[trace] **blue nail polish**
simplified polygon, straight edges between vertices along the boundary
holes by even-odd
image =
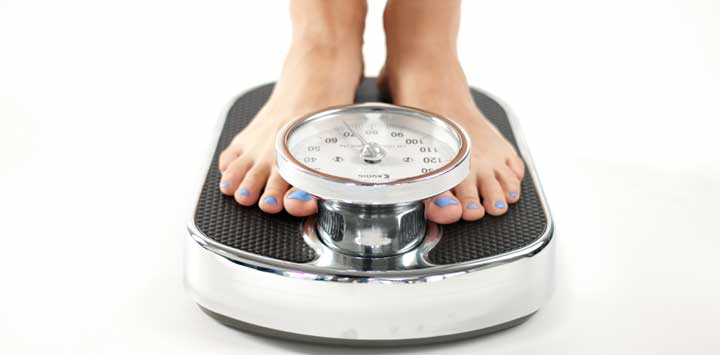
[[[221,185],[221,189],[226,190],[230,188],[230,183],[228,182],[223,181],[222,183],[221,181],[220,187]]]
[[[289,199],[294,199],[304,201],[310,201],[312,198],[312,196],[306,192],[300,190],[296,190],[291,193],[288,196]]]
[[[273,204],[273,205],[277,204],[277,199],[274,197],[266,197],[264,200],[265,203],[269,204]]]
[[[440,197],[434,201],[435,205],[440,206],[438,207],[443,207],[451,205],[455,205],[458,203],[455,199],[448,197]]]
[[[243,188],[239,190],[238,193],[240,195],[246,196],[250,195],[250,191],[248,189],[244,188]]]
[[[467,206],[468,209],[478,209],[480,208],[478,204],[474,203],[469,203]]]
[[[510,198],[514,198],[518,196],[519,195],[515,192],[511,192],[513,191],[509,192],[509,196]]]
[[[506,206],[505,202],[501,201],[497,201],[495,204],[495,207],[499,209],[504,209]]]

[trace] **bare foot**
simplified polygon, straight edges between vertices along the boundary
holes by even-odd
[[[451,191],[432,198],[426,204],[426,216],[435,223],[452,223],[461,219],[470,221],[482,218],[486,213],[496,216],[507,212],[508,204],[517,202],[520,197],[520,183],[524,173],[524,164],[512,146],[484,116],[475,105],[457,55],[456,41],[460,22],[460,0],[439,1],[427,0],[405,1],[389,0],[385,8],[384,21],[386,36],[387,56],[384,68],[380,75],[379,85],[390,94],[394,103],[418,108],[439,114],[455,121],[465,129],[471,138],[471,171],[467,178]]]
[[[429,219],[437,223],[453,223],[461,218],[468,221],[479,220],[486,213],[496,216],[506,213],[509,204],[517,202],[520,197],[520,183],[524,174],[524,164],[513,147],[483,115],[473,101],[468,85],[456,56],[450,51],[446,52],[433,50],[425,53],[415,53],[407,52],[397,56],[389,56],[379,80],[379,84],[383,90],[388,90],[394,104],[414,107],[439,114],[453,120],[462,126],[470,136],[472,145],[471,156],[471,171],[468,177],[451,192],[446,192],[428,201],[426,205],[426,213]]]
[[[360,8],[350,12],[347,5],[331,2],[293,2],[291,8],[293,20],[293,43],[286,59],[282,74],[269,100],[249,125],[235,137],[229,146],[220,154],[219,165],[222,175],[219,188],[224,194],[233,196],[238,203],[245,206],[257,204],[265,212],[276,213],[285,208],[291,215],[304,216],[313,214],[318,210],[315,198],[302,191],[290,188],[275,169],[274,139],[279,129],[287,122],[302,115],[332,106],[352,103],[362,72],[363,65],[361,52],[364,15],[364,2],[355,2]],[[323,10],[317,8],[345,5],[343,9]],[[351,21],[358,28],[349,28]],[[335,28],[320,28],[316,26],[326,26]],[[322,12],[326,16],[323,24]]]

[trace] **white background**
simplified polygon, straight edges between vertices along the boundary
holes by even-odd
[[[266,339],[226,329],[199,312],[182,287],[182,240],[211,143],[214,124],[228,100],[247,88],[276,79],[288,42],[289,29],[285,2],[263,1],[0,1],[0,350],[1,354],[199,354],[335,354],[342,350]],[[464,7],[460,52],[470,81],[509,103],[523,125],[558,226],[558,284],[553,300],[526,324],[511,330],[471,341],[413,349],[367,351],[347,349],[347,353],[508,354],[546,353],[551,354],[695,354],[720,352],[720,276],[718,219],[720,195],[720,3],[714,0],[504,1],[468,1]],[[382,64],[384,52],[380,18],[383,2],[371,2],[365,48],[367,75],[375,75]]]

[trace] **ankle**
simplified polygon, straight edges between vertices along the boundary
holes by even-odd
[[[440,111],[455,111],[455,109],[462,109],[473,108],[474,105],[464,73],[457,57],[453,54],[441,51],[435,52],[424,51],[419,53],[404,52],[393,56],[389,50],[383,73],[384,84],[394,98],[402,102],[410,102],[423,101],[429,97],[438,105],[448,104],[456,107],[452,109],[443,107]]]
[[[344,44],[319,43],[312,41],[299,41],[293,43],[288,54],[283,70],[283,76],[290,73],[297,85],[305,81],[310,83],[323,82],[325,87],[344,87],[351,83],[356,83],[362,75],[363,65],[361,47]]]
[[[306,29],[304,30],[297,30],[293,31],[292,40],[292,45],[296,47],[296,45],[321,49],[362,49],[362,33],[356,34],[348,31],[342,32],[328,30]]]
[[[291,44],[289,54],[300,54],[304,56],[309,56],[310,59],[315,58],[320,59],[324,58],[331,59],[343,59],[353,61],[361,60],[362,50],[362,44],[351,41],[320,40],[316,37],[294,37]]]
[[[428,51],[437,51],[445,53],[456,53],[456,47],[459,25],[459,3],[452,1],[442,1],[427,3],[420,1],[395,1],[389,0],[383,15],[383,24],[386,35],[386,46],[389,52],[392,49],[402,51],[417,52],[422,53]]]
[[[456,86],[465,82],[465,77],[457,55],[449,50],[431,50],[426,47],[417,50],[405,47],[401,48],[389,48],[385,64],[385,69],[390,82],[396,81],[399,85],[401,82],[410,83],[414,86],[425,87],[449,87]]]
[[[440,33],[426,36],[401,33],[396,31],[387,30],[386,41],[386,47],[389,55],[396,53],[402,53],[417,56],[432,56],[453,57],[457,57],[457,46],[454,37],[450,35],[444,35]]]
[[[277,83],[270,101],[279,100],[286,108],[290,107],[292,111],[304,111],[308,106],[313,107],[328,100],[333,101],[352,101],[355,91],[363,70],[363,66],[360,46],[353,46],[346,44],[339,44],[302,39],[293,42],[286,58],[280,78]]]
[[[440,34],[429,36],[416,36],[393,32],[389,32],[386,37],[387,61],[389,64],[396,63],[402,63],[405,65],[417,64],[426,65],[434,63],[436,65],[459,65],[456,42],[451,38]]]

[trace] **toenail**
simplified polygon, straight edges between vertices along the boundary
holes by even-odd
[[[510,198],[514,198],[518,196],[519,195],[515,192],[509,192],[509,196]]]
[[[250,195],[250,191],[248,189],[244,188],[243,188],[239,190],[238,189],[238,194],[241,195],[246,196]]]
[[[312,198],[312,196],[306,192],[300,190],[296,190],[291,193],[288,196],[289,199],[294,199],[304,201],[310,201]]]
[[[479,205],[475,203],[469,203],[467,206],[468,209],[479,209]]]
[[[495,204],[495,207],[499,209],[504,209],[506,206],[505,202],[501,201],[497,201]]]
[[[266,197],[264,200],[265,203],[269,204],[273,204],[273,205],[277,204],[277,199],[274,197]]]
[[[221,185],[221,189],[226,190],[230,188],[230,183],[225,181],[223,181],[222,183],[221,181],[220,187]]]
[[[443,207],[451,205],[456,205],[457,203],[458,202],[454,199],[449,197],[441,197],[437,199],[434,202],[436,206]]]

